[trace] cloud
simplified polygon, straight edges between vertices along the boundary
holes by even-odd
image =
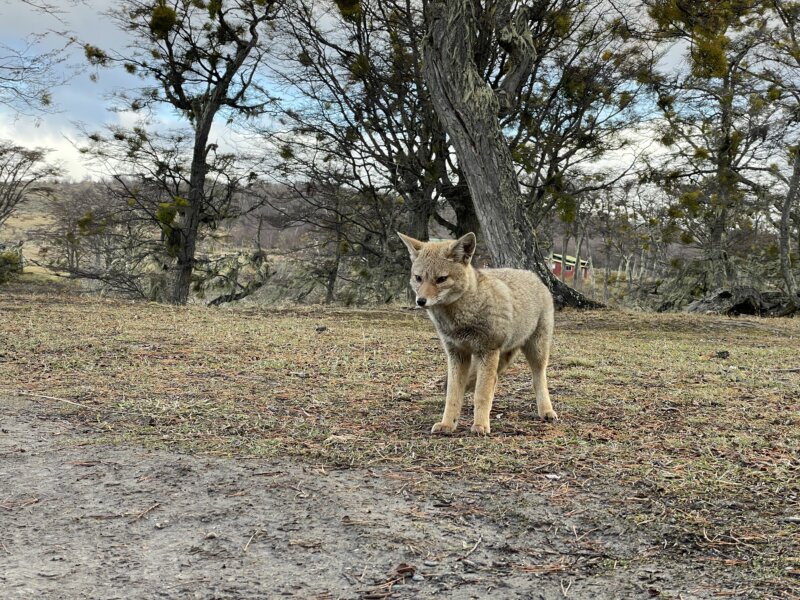
[[[54,149],[49,158],[62,164],[70,177],[78,179],[91,175],[75,146],[81,137],[77,123],[85,123],[89,129],[100,129],[104,123],[119,123],[119,116],[109,111],[111,93],[117,88],[130,88],[138,82],[118,68],[101,71],[95,83],[90,79],[91,71],[83,56],[81,44],[73,44],[64,51],[64,61],[59,64],[53,78],[57,80],[65,79],[66,83],[51,90],[54,111],[37,115],[16,114],[10,107],[0,107],[0,137],[28,147],[45,147]],[[56,15],[39,12],[22,2],[15,1],[0,4],[0,44],[12,48],[24,48],[33,40],[37,41],[32,51],[45,52],[64,47],[70,37],[107,49],[121,49],[127,42],[126,34],[118,30],[103,13],[117,6],[112,0],[97,0],[89,3],[70,1],[57,3],[64,10]]]
[[[60,69],[60,76],[71,76],[65,84],[51,90],[54,112],[33,116],[16,114],[6,107],[0,106],[0,137],[28,147],[45,147],[53,149],[51,160],[61,163],[69,177],[76,179],[100,176],[93,172],[76,147],[84,143],[81,127],[90,132],[101,131],[108,125],[131,127],[139,122],[141,116],[132,112],[114,112],[110,110],[113,92],[121,90],[130,91],[143,84],[141,80],[119,68],[93,70],[83,56],[82,46],[76,43],[71,46]],[[67,32],[82,43],[88,43],[110,52],[123,52],[132,42],[127,33],[119,30],[105,12],[119,9],[120,4],[112,0],[96,0],[90,3],[73,0],[62,0],[63,12],[56,16],[36,12],[23,2],[4,3],[0,0],[0,43],[12,47],[23,47],[33,36],[50,32],[38,42],[39,51],[45,51],[63,46],[68,38],[56,32]],[[212,128],[212,141],[219,143],[222,149],[230,150],[247,142],[228,128],[221,117]],[[157,129],[164,130],[188,127],[188,122],[169,106],[156,107]]]
[[[43,125],[37,126],[30,121],[10,121],[3,118],[0,122],[0,138],[11,141],[29,148],[40,147],[52,149],[49,158],[50,162],[59,163],[71,177],[81,179],[87,172],[85,166],[81,164],[79,156],[72,146],[66,132]]]

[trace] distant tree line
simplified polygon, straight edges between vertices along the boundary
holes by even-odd
[[[72,213],[74,242],[61,235],[59,267],[116,289],[181,304],[197,293],[221,302],[291,284],[293,300],[384,302],[405,294],[404,260],[396,230],[423,239],[477,232],[485,264],[528,268],[540,274],[560,304],[587,306],[621,297],[627,302],[664,310],[678,308],[717,289],[744,286],[784,291],[789,313],[800,306],[797,284],[800,251],[800,4],[778,0],[543,0],[536,2],[430,0],[424,3],[401,0],[124,0],[108,13],[114,23],[134,37],[129,48],[106,49],[83,42],[84,54],[95,68],[121,66],[138,82],[116,98],[116,108],[141,115],[137,126],[86,133],[82,151],[104,175],[103,191],[59,197],[61,214]],[[550,254],[593,266],[593,283],[552,275]],[[181,130],[163,131],[154,116],[157,106],[167,106],[186,122]],[[242,151],[223,142],[220,127],[234,132]],[[250,232],[231,247],[224,239],[233,230]],[[83,262],[69,257],[70,244],[82,252]]]

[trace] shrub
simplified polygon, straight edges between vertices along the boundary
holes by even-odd
[[[0,284],[5,283],[23,271],[23,263],[21,251],[13,250],[2,250],[0,253]]]

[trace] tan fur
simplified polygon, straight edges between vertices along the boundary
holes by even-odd
[[[442,242],[422,242],[398,233],[409,251],[412,261],[411,284],[417,296],[417,303],[424,306],[435,326],[448,357],[448,375],[445,408],[442,420],[433,426],[432,433],[449,433],[455,431],[466,391],[474,388],[474,417],[472,431],[483,436],[490,432],[489,418],[498,376],[520,351],[525,355],[533,374],[533,382],[538,414],[542,419],[553,420],[558,418],[552,407],[547,387],[546,372],[552,338],[554,314],[552,297],[548,289],[533,272],[513,269],[474,269],[471,262],[475,247],[475,235],[470,233],[457,240]]]

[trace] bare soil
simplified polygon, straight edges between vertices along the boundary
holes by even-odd
[[[585,489],[564,504],[530,484],[489,485],[445,475],[423,483],[415,473],[363,468],[333,470],[299,461],[201,457],[134,446],[96,444],[93,427],[68,418],[52,402],[4,397],[0,439],[0,585],[4,598],[420,598],[618,598],[747,596],[753,591],[732,589],[709,565],[663,559],[655,541],[621,523],[605,509],[603,492]]]

